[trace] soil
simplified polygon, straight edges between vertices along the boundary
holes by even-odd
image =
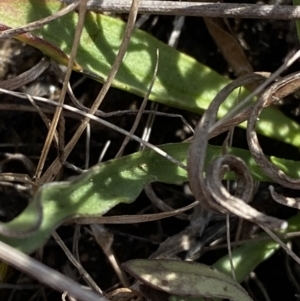
[[[229,20],[235,34],[244,45],[246,54],[254,70],[273,72],[280,66],[286,58],[298,48],[298,44],[294,22],[288,21],[248,20]],[[0,112],[0,147],[1,171],[28,174],[32,172],[19,160],[3,161],[13,154],[21,154],[36,166],[47,134],[47,129],[37,113],[24,108],[7,110],[3,106]],[[189,223],[172,217],[160,222],[126,225],[106,226],[114,235],[113,249],[119,261],[124,262],[130,259],[149,257],[166,238],[179,232]],[[225,76],[234,78],[234,74],[215,44],[201,18],[187,17],[181,34],[177,49],[191,56]],[[259,266],[255,271],[256,277],[264,287],[271,300],[279,300],[277,296],[282,296],[281,300],[296,300],[296,295],[300,293],[299,288],[294,285],[300,278],[299,267],[280,249],[276,254]],[[81,263],[102,290],[107,291],[119,286],[119,281],[103,252],[85,227],[80,228],[79,254]],[[0,43],[0,79],[7,79],[23,72],[36,64],[42,57],[41,53],[33,48],[13,40]],[[9,290],[0,289],[1,300],[23,301],[36,300],[61,300],[61,295],[41,285],[11,268],[7,283],[24,285],[33,289]],[[91,131],[89,167],[97,164],[99,156],[106,142],[110,140],[110,145],[102,161],[113,159],[125,138],[119,134],[101,126],[92,124]],[[150,142],[156,145],[165,143],[182,141],[191,135],[178,118],[156,117]],[[0,185],[0,221],[8,221],[23,210],[30,198],[29,192],[21,192],[13,187]],[[43,263],[69,275],[81,283],[85,283],[54,240],[50,239],[41,252],[32,255],[41,259]],[[52,70],[47,70],[35,81],[19,90],[36,95],[57,99],[61,88],[61,84]],[[115,89],[111,88],[101,109],[106,112],[120,110],[137,109],[142,101],[140,97]],[[267,191],[267,184],[261,184],[254,201],[254,206],[274,216],[285,218],[295,215],[296,211],[276,204],[272,201]],[[85,105],[89,106],[101,88],[101,84],[79,74],[73,73],[71,82],[77,98],[85,101]],[[141,29],[148,31],[162,41],[166,42],[172,30],[173,16],[151,16]],[[153,188],[162,199],[170,199],[179,206],[183,203],[189,202],[193,199],[186,191],[186,185],[179,186],[156,183]],[[289,159],[299,160],[299,150],[293,147],[265,137],[259,137],[266,153]],[[120,205],[111,210],[110,215],[132,214],[142,212],[151,213],[156,211],[143,192],[136,201],[130,205]],[[85,139],[84,134],[66,161],[83,169],[85,162]],[[299,123],[298,104],[294,97],[290,97],[279,106],[283,112]],[[250,292],[253,300],[266,300],[258,283],[254,278],[249,277],[243,284]],[[75,225],[61,226],[57,231],[71,250]],[[159,111],[180,114],[194,126],[199,117],[187,112],[164,106],[159,104]],[[221,250],[206,252],[198,261],[210,265],[226,253],[226,248]],[[129,130],[134,120],[132,114],[107,119],[125,129]],[[65,141],[69,141],[81,121],[66,117]],[[244,130],[236,129],[233,146],[247,148]],[[11,96],[1,94],[1,104],[28,104]],[[50,151],[46,163],[46,169],[59,153],[54,145]],[[65,167],[57,180],[64,180],[77,173]],[[125,151],[124,155],[137,151],[138,145],[131,141]],[[143,117],[136,133],[140,137],[148,117]],[[296,192],[276,186],[279,191],[292,196],[300,196]],[[285,74],[299,70],[300,63],[296,62]],[[293,242],[294,251],[299,254],[299,239],[295,238]],[[212,140],[212,143],[221,145],[223,137]],[[291,281],[290,274],[295,276],[296,281]],[[248,224],[250,231],[254,228]]]

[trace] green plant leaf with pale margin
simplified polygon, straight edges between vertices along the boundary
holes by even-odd
[[[241,282],[245,280],[248,275],[260,264],[269,258],[279,249],[279,245],[264,233],[261,233],[257,238],[267,237],[267,239],[255,241],[245,244],[234,249],[231,257],[237,282]],[[212,265],[221,272],[231,277],[231,266],[229,257],[228,255],[221,258]],[[204,301],[204,299],[200,297],[186,297],[175,289],[174,291],[170,290],[171,296],[169,297],[169,301]],[[300,216],[299,214],[292,217],[288,220],[289,227],[280,233],[281,234],[300,231]],[[154,277],[149,281],[151,282],[155,281],[158,283],[157,287],[149,286],[159,289],[159,280],[165,279],[162,274],[153,272]],[[185,288],[189,291],[195,287],[195,284],[191,281],[189,281],[190,287]],[[148,264],[146,264],[144,271],[151,272],[148,268]],[[182,266],[183,274],[186,267]],[[182,271],[179,271],[175,274],[180,275]],[[132,264],[137,265],[135,261],[134,259]],[[213,300],[221,300],[215,297]],[[134,272],[137,272],[134,266]],[[147,285],[150,283],[143,282]],[[140,269],[144,269],[141,265]],[[166,269],[163,273],[167,273]],[[153,266],[152,261],[150,266]],[[170,273],[173,270],[169,270]],[[172,294],[178,294],[177,296]],[[130,263],[132,265],[131,260]],[[131,273],[134,277],[133,273]],[[213,294],[214,289],[212,291]]]
[[[264,240],[260,240],[247,243],[232,250],[232,262],[234,269],[237,282],[241,282],[245,280],[248,275],[260,264],[271,257],[280,247],[278,244],[269,237]],[[228,255],[221,258],[216,262],[212,265],[220,271],[230,276],[232,275],[231,270],[231,266],[229,257]],[[288,228],[281,232],[281,234],[300,231],[300,215],[298,214],[288,219]],[[175,296],[176,295],[169,297],[169,301],[206,301],[202,298]],[[261,233],[258,238],[266,237],[267,235],[265,233]],[[220,299],[214,298],[213,300],[216,301]]]
[[[224,298],[236,301],[252,301],[247,292],[234,280],[229,276],[212,267],[199,263],[174,260],[164,260],[136,259],[125,262],[122,266],[125,270],[135,278],[150,287],[171,294],[175,294],[181,296],[215,298]]]
[[[52,231],[64,222],[82,216],[88,217],[101,216],[120,203],[130,203],[135,201],[145,185],[155,181],[173,184],[178,184],[187,181],[187,172],[151,150],[145,150],[131,155],[109,161],[96,165],[81,175],[64,182],[55,182],[43,185],[38,191],[29,205],[22,213],[6,225],[12,230],[33,228],[38,212],[38,204],[42,204],[43,212],[43,218],[39,229],[31,236],[24,238],[13,238],[0,236],[1,240],[27,253],[31,253],[46,242]],[[254,179],[261,181],[270,181],[256,164],[248,151],[232,148],[229,152],[243,158],[250,169]],[[181,162],[186,163],[187,152],[190,144],[186,143],[180,143],[161,146],[163,150]],[[293,170],[292,176],[300,173],[300,162],[276,159],[274,163],[284,167],[288,170]],[[214,158],[221,155],[222,147],[209,146],[206,162],[210,162]]]
[[[220,89],[230,82],[228,79],[218,74],[209,68],[199,63],[194,59],[169,47],[150,35],[140,30],[135,30],[125,58],[114,82],[115,87],[140,95],[145,96],[152,77],[158,48],[160,55],[159,66],[155,83],[151,92],[150,99],[164,104],[197,113],[203,112]],[[114,60],[122,39],[125,24],[120,20],[107,16],[89,12],[86,16],[86,21],[76,59],[77,65],[73,65],[75,70],[85,73],[102,82],[106,77]],[[71,50],[75,27],[77,23],[77,13],[72,13],[53,21],[42,28],[32,32],[33,35],[26,34],[16,37],[20,40],[35,47],[62,64],[66,64]],[[5,30],[6,26],[14,28],[45,17],[54,13],[64,6],[59,0],[0,0],[0,30]],[[263,111],[256,130],[262,134],[293,145],[299,148],[300,144],[300,125],[285,116],[275,108],[268,108]],[[238,98],[242,98],[245,93],[239,96],[236,90],[231,95],[219,111],[219,117],[222,116],[232,108]]]

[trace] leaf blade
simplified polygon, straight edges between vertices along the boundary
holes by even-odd
[[[127,156],[102,163],[91,168],[88,172],[64,182],[55,182],[47,184],[41,187],[28,207],[17,217],[6,225],[14,229],[22,229],[25,220],[28,227],[32,226],[36,219],[37,211],[37,202],[41,202],[43,209],[43,221],[38,231],[29,237],[19,239],[0,236],[1,240],[21,250],[26,253],[31,253],[39,247],[43,245],[50,236],[51,232],[64,222],[71,218],[83,216],[101,216],[107,212],[116,205],[120,203],[131,203],[137,198],[145,185],[151,182],[156,181],[173,184],[179,184],[187,181],[187,175],[186,171],[176,166],[172,163],[151,150],[146,150]],[[271,181],[262,172],[253,159],[248,151],[232,148],[229,151],[245,160],[251,171],[254,178],[261,181]],[[159,147],[181,162],[186,163],[187,154],[190,143],[167,144]],[[287,170],[298,170],[300,173],[300,162],[276,159],[276,164],[287,167]],[[220,156],[223,148],[209,145],[207,155],[206,162],[210,162],[214,158]]]
[[[148,34],[139,30],[135,30],[130,43],[127,54],[113,84],[116,87],[143,96],[147,93],[149,83],[152,76],[156,60],[156,50],[160,50],[160,59],[157,77],[153,87],[150,99],[164,104],[197,113],[203,112],[220,89],[231,81],[188,56],[162,43]],[[125,25],[122,21],[104,15],[88,12],[81,40],[76,59],[77,64],[74,68],[100,81],[104,81],[110,68],[120,44]],[[27,38],[25,42],[37,48],[65,65],[66,59],[70,53],[77,19],[77,13],[71,13],[50,23],[46,26],[33,32],[34,36]],[[63,4],[57,0],[46,0],[42,3],[38,0],[0,0],[0,24],[12,27],[16,27],[50,15],[60,9]],[[264,110],[257,126],[257,131],[262,134],[293,145],[299,148],[300,144],[300,126],[277,110],[272,107]],[[240,96],[238,90],[232,93],[219,111],[218,117],[224,116],[235,104],[236,100],[243,97],[244,91]]]
[[[214,268],[209,266],[194,262],[189,262],[170,260],[162,260],[136,259],[128,261],[122,265],[125,270],[143,283],[151,287],[171,294],[175,294],[180,296],[195,297],[220,298],[225,298],[237,301],[250,301],[252,300],[244,289],[235,281],[230,277]]]

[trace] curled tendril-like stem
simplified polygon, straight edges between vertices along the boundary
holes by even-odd
[[[274,187],[273,186],[269,186],[269,190],[272,197],[276,202],[286,206],[298,209],[300,209],[300,198],[297,198],[285,197],[281,195],[274,191]]]
[[[253,194],[253,182],[250,174],[244,162],[240,159],[231,155],[227,155],[217,159],[212,162],[206,171],[206,178],[204,178],[204,167],[207,147],[209,138],[217,133],[220,133],[246,120],[252,110],[252,106],[242,110],[240,113],[229,121],[225,119],[225,126],[220,126],[210,136],[209,130],[216,120],[219,107],[232,91],[238,87],[246,85],[255,82],[261,82],[264,78],[262,75],[254,73],[240,77],[222,89],[214,99],[202,117],[196,128],[193,142],[190,148],[187,165],[188,165],[188,176],[191,190],[201,206],[210,211],[221,213],[232,213],[240,217],[265,226],[276,230],[286,228],[287,224],[286,222],[273,217],[268,216],[258,211],[247,204]],[[232,171],[236,174],[237,180],[237,189],[234,196],[230,194],[221,183],[222,178],[228,169]]]
[[[247,133],[247,138],[250,151],[256,162],[271,179],[285,187],[293,189],[300,189],[300,180],[292,178],[287,175],[270,161],[267,158],[264,154],[261,148],[255,131],[256,121],[259,115],[264,108],[294,92],[300,88],[300,73],[296,72],[283,78],[279,81],[271,85],[260,97],[257,103],[253,107],[248,120]],[[273,187],[271,187],[270,192],[274,200],[279,203],[287,206],[300,209],[300,198],[290,198],[280,195],[275,192]]]
[[[262,150],[259,143],[255,130],[256,122],[262,110],[266,107],[277,101],[282,98],[296,91],[300,86],[300,72],[289,75],[283,78],[279,81],[273,84],[261,95],[259,99],[252,108],[248,121],[247,132],[247,138],[250,151],[252,155],[256,162],[263,170],[273,181],[278,183],[285,187],[296,189],[300,189],[300,179],[294,179],[288,176],[271,162],[267,159]]]

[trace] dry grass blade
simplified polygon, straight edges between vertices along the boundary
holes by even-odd
[[[211,103],[210,106],[197,125],[196,128],[193,142],[188,155],[188,176],[191,189],[196,199],[201,200],[202,204],[201,204],[204,208],[218,212],[225,212],[219,205],[215,204],[206,188],[206,184],[203,176],[205,155],[209,137],[209,129],[213,126],[216,119],[217,111],[220,105],[233,90],[243,85],[246,85],[262,79],[258,74],[251,74],[239,78],[223,88]],[[231,123],[230,128],[236,125]],[[245,120],[238,120],[237,123],[244,121]]]
[[[68,63],[67,70],[64,81],[63,86],[60,97],[58,103],[63,104],[64,100],[68,87],[69,80],[71,75],[73,63],[74,63],[77,51],[79,44],[84,22],[86,10],[86,6],[87,0],[81,0],[79,8],[79,17],[74,39],[70,56]],[[62,109],[61,107],[57,107],[47,136],[36,171],[35,178],[38,182],[40,177],[52,142],[56,129],[58,123],[61,115]],[[40,183],[44,183],[43,181]]]
[[[253,195],[253,183],[251,175],[245,163],[240,158],[230,155],[225,155],[214,160],[207,169],[206,177],[207,187],[213,197],[215,202],[219,204],[222,208],[226,208],[229,212],[258,224],[262,224],[277,229],[287,228],[287,223],[279,219],[266,216],[250,206],[245,204],[249,202]],[[222,184],[222,178],[226,169],[233,171],[236,175],[237,188],[234,197],[229,193]]]
[[[26,156],[20,153],[13,153],[15,154],[9,153],[4,153],[5,159],[1,160],[0,163],[0,168],[3,169],[3,165],[11,161],[16,160],[22,163],[23,165],[26,169],[28,173],[28,175],[32,176],[34,172],[35,168],[35,167],[32,161]]]
[[[29,95],[28,94],[28,99],[39,114],[41,118],[45,124],[48,130],[50,128],[51,122],[41,109],[36,103],[33,98]],[[54,136],[56,145],[58,147],[59,142],[58,141],[58,133],[56,132]]]
[[[139,301],[143,301],[145,300],[141,294],[140,292],[127,288],[120,288],[109,292],[106,296],[106,297],[113,301],[127,301],[125,300],[132,301],[130,300]],[[154,301],[154,299],[152,300]]]
[[[119,50],[107,79],[104,84],[100,92],[90,110],[88,114],[94,114],[98,109],[109,89],[116,75],[120,65],[121,64],[127,50],[131,35],[133,31],[138,9],[139,0],[133,0],[128,19],[122,42],[120,46]],[[79,138],[85,129],[91,118],[86,117],[82,122],[71,140],[67,145],[64,150],[64,157],[67,158],[77,142]],[[58,157],[48,169],[41,178],[41,183],[50,182],[52,181],[59,171],[62,165]]]
[[[161,210],[162,211],[170,211],[174,210],[173,208],[168,205],[157,196],[154,191],[150,183],[144,187],[144,191],[147,196],[149,199],[153,204],[155,206]],[[185,214],[178,214],[180,215],[176,216],[178,219],[187,220],[188,218],[189,217]]]
[[[0,103],[0,110],[9,111],[17,111],[34,112],[39,111],[34,107],[29,106],[25,104],[2,103]],[[167,117],[172,118],[179,118],[186,127],[192,132],[194,131],[182,115],[178,114],[161,112],[153,110],[145,110],[144,113],[148,115],[153,114],[159,116]],[[117,116],[130,115],[134,115],[138,113],[138,110],[119,110],[112,112],[105,113],[98,110],[98,112],[94,115],[96,116],[104,118],[108,117]],[[66,117],[77,119],[82,119],[81,115],[68,111],[64,106],[65,111],[64,113]],[[51,105],[49,106],[43,106],[39,108],[45,113],[53,113],[56,109]],[[85,106],[82,112],[87,112],[88,110]],[[31,98],[36,100],[35,96],[30,96],[34,98]],[[94,119],[90,121],[95,122]]]
[[[172,211],[153,214],[133,215],[108,216],[90,217],[86,217],[88,218],[83,217],[75,219],[75,222],[79,224],[92,224],[90,223],[97,224],[123,224],[140,223],[154,221],[174,216],[193,208],[199,204],[197,200],[189,205],[183,207],[179,209],[176,209]]]
[[[0,176],[0,181],[17,182],[19,182],[32,185],[32,186],[36,187],[36,183],[34,183],[28,175],[12,173],[1,173]]]
[[[289,256],[296,261],[299,266],[300,264],[300,258],[291,250],[288,247],[280,238],[269,229],[263,226],[260,227],[274,240],[274,241],[278,243],[281,247]]]
[[[99,295],[94,292],[84,290],[79,284],[60,273],[50,268],[27,255],[17,250],[2,242],[0,242],[0,258],[5,262],[28,275],[34,278],[38,281],[62,293],[67,291],[69,295],[79,300],[86,301],[108,301],[107,298]]]
[[[103,293],[102,291],[91,277],[78,261],[76,259],[73,255],[69,250],[65,244],[61,239],[59,235],[58,235],[56,231],[53,231],[52,235],[53,237],[63,250],[70,261],[78,270],[80,274],[81,275],[82,275],[85,280],[90,286],[93,290],[97,292],[101,295],[103,295]]]
[[[133,134],[137,128],[144,111],[150,94],[156,77],[158,68],[159,60],[159,52],[157,49],[157,53],[156,62],[152,78],[150,84],[149,88],[143,100],[137,115],[135,119],[134,123],[130,131],[131,134]],[[115,157],[117,158],[121,156],[122,156],[124,150],[130,139],[128,136],[126,136],[122,144],[120,149],[116,155]]]
[[[41,61],[29,70],[13,78],[6,80],[0,82],[0,88],[11,90],[15,90],[33,81],[39,77],[49,66],[49,59],[45,58],[44,57]]]
[[[91,225],[91,227],[92,233],[95,238],[95,239],[102,249],[114,270],[119,279],[121,283],[124,287],[129,287],[130,285],[126,275],[123,270],[122,270],[118,261],[114,253],[112,248],[112,244],[114,239],[113,234],[103,226],[101,225]]]
[[[247,58],[239,42],[233,35],[233,34],[226,29],[225,22],[222,18],[204,18],[205,23],[210,34],[213,38],[223,56],[226,60],[232,69],[236,77],[247,74],[253,72],[252,67]]]
[[[143,140],[139,137],[135,135],[131,134],[127,131],[107,121],[88,113],[86,113],[71,106],[63,104],[60,104],[55,101],[50,100],[42,97],[36,97],[32,96],[33,99],[38,102],[54,106],[55,107],[60,107],[71,112],[76,114],[80,116],[83,116],[100,124],[122,134],[129,137],[133,140],[137,141],[138,143],[143,144],[147,147],[166,159],[180,167],[185,170],[186,166],[179,161],[173,157],[169,155],[164,151],[150,143]],[[28,99],[28,94],[24,93],[16,92],[3,89],[0,88],[0,92],[15,96],[24,99]],[[62,163],[57,159],[53,164],[55,166]],[[51,175],[54,179],[55,174]],[[46,171],[49,173],[51,171]]]

